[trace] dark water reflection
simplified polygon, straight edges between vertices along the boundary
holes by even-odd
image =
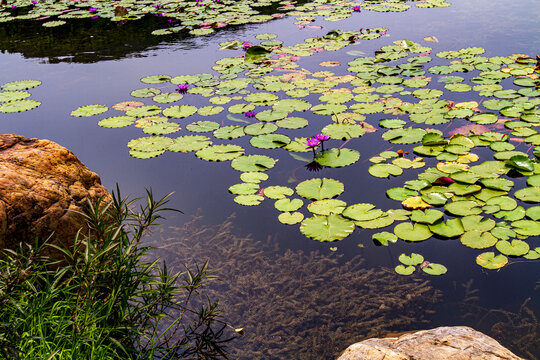
[[[523,53],[534,55],[540,50],[540,3],[536,0],[480,0],[476,1],[454,0],[452,7],[439,9],[413,9],[402,13],[364,13],[342,22],[316,21],[325,28],[298,30],[290,18],[221,31],[210,37],[180,39],[155,37],[149,34],[156,20],[150,19],[118,27],[89,22],[70,24],[68,28],[42,29],[33,25],[0,24],[0,83],[24,79],[41,79],[44,85],[31,90],[32,98],[44,102],[38,109],[18,114],[0,114],[3,132],[50,139],[72,150],[91,169],[101,175],[103,183],[110,189],[119,182],[124,193],[142,194],[145,187],[152,187],[158,195],[175,191],[172,205],[184,211],[187,215],[170,217],[164,225],[180,227],[201,209],[205,226],[224,223],[231,213],[235,213],[229,232],[244,239],[246,233],[253,235],[243,245],[220,243],[222,248],[230,247],[235,254],[220,253],[215,249],[208,253],[219,268],[226,269],[226,265],[220,257],[230,256],[236,270],[243,269],[247,281],[257,262],[253,256],[241,263],[242,252],[256,254],[253,242],[270,240],[279,245],[279,252],[261,245],[260,276],[280,284],[297,281],[297,274],[280,268],[280,261],[290,267],[296,253],[319,251],[316,260],[326,265],[324,281],[318,285],[324,294],[332,277],[355,274],[363,280],[353,279],[350,283],[373,282],[392,300],[395,283],[403,284],[405,280],[384,272],[381,267],[393,267],[400,252],[420,252],[428,260],[445,264],[450,270],[444,277],[419,276],[421,281],[430,280],[429,286],[442,292],[433,306],[425,299],[414,299],[422,303],[414,314],[415,301],[403,306],[404,311],[391,307],[395,319],[404,314],[415,319],[392,327],[390,313],[380,317],[380,322],[361,327],[355,317],[344,320],[331,333],[345,341],[330,346],[342,347],[347,342],[383,333],[444,325],[470,325],[494,337],[527,359],[540,358],[537,317],[540,313],[540,303],[538,262],[517,262],[499,271],[487,271],[474,264],[476,252],[461,245],[458,240],[431,240],[416,244],[399,242],[387,248],[374,245],[369,231],[357,229],[351,236],[339,243],[323,244],[303,238],[296,226],[280,225],[272,202],[266,201],[256,208],[247,208],[235,204],[225,188],[240,181],[239,174],[226,163],[209,163],[201,161],[192,154],[167,153],[152,160],[140,160],[129,157],[126,144],[130,139],[142,136],[138,128],[110,129],[98,128],[95,118],[73,118],[68,114],[78,106],[96,103],[109,105],[129,99],[129,91],[142,87],[139,78],[157,73],[176,75],[208,72],[216,59],[231,55],[217,50],[218,42],[234,39],[252,41],[257,33],[274,32],[289,45],[325,33],[332,28],[353,29],[380,26],[389,27],[388,36],[375,41],[363,42],[344,51],[323,54],[302,60],[302,66],[308,67],[325,60],[350,61],[353,57],[344,53],[349,50],[360,50],[370,55],[379,47],[404,38],[419,42],[424,36],[435,35],[441,42],[432,44],[434,52],[470,46],[485,47],[487,56]],[[346,190],[340,198],[349,203],[370,202],[384,209],[396,207],[397,203],[384,197],[383,191],[413,177],[412,173],[388,181],[374,180],[367,172],[368,158],[389,147],[388,143],[380,142],[380,132],[366,135],[349,144],[361,152],[361,160],[356,166],[340,169],[323,169],[319,175],[343,180]],[[280,158],[266,185],[286,185],[312,176],[303,165],[283,152],[267,152]],[[176,241],[179,245],[168,252],[169,260],[178,265],[187,258],[185,253],[204,254],[195,244],[196,234],[187,240],[172,231],[154,235],[153,240],[167,245]],[[236,314],[234,299],[239,281],[222,272],[223,283],[215,290],[223,293],[239,326],[252,323],[258,318],[246,307]],[[283,337],[267,343],[274,349],[249,349],[266,353],[251,358],[285,358],[278,350],[288,339]],[[288,330],[272,327],[284,319],[266,314],[267,325],[256,336],[265,336],[274,332],[284,336]],[[325,316],[332,316],[331,307],[326,303],[324,309],[309,319],[319,321],[321,333],[328,328],[323,326]],[[294,340],[298,350],[289,349],[286,358],[295,358],[291,353],[306,354],[313,343]],[[266,307],[279,312],[279,300],[263,292],[257,299],[261,301],[268,297]],[[304,272],[310,269],[308,260],[297,260]],[[318,324],[306,323],[302,331],[316,329]],[[362,263],[357,267],[350,262],[360,258]],[[329,251],[330,245],[339,247],[336,253]],[[320,334],[312,333],[305,338],[314,339]],[[310,293],[306,290],[296,294],[300,297]],[[346,314],[339,303],[339,316]],[[246,338],[245,343],[254,344],[255,340]],[[350,312],[363,308],[358,304]],[[411,278],[411,286],[418,286]]]

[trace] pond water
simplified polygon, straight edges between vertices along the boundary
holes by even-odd
[[[208,36],[151,35],[152,31],[165,26],[166,19],[150,16],[118,26],[106,20],[77,19],[57,28],[45,28],[30,20],[0,23],[0,84],[25,79],[42,80],[42,85],[29,90],[31,98],[43,102],[38,108],[20,113],[0,113],[3,132],[50,139],[72,150],[91,170],[97,172],[109,190],[119,183],[123,194],[141,194],[150,186],[157,195],[175,192],[169,204],[185,213],[168,217],[161,231],[150,236],[150,243],[166,249],[156,252],[180,269],[183,262],[208,259],[221,280],[211,289],[222,298],[234,327],[243,327],[246,333],[229,345],[234,358],[284,359],[289,358],[332,358],[349,344],[369,336],[447,325],[468,325],[484,332],[527,359],[539,358],[540,273],[538,261],[512,257],[509,265],[494,271],[478,266],[475,259],[482,251],[463,246],[458,238],[447,240],[433,238],[420,242],[398,241],[383,247],[370,237],[378,231],[392,231],[393,225],[383,229],[355,229],[353,233],[339,242],[321,242],[305,237],[298,226],[279,223],[273,199],[265,199],[259,206],[241,206],[226,189],[242,181],[229,162],[206,162],[189,153],[167,152],[152,159],[131,158],[127,142],[146,135],[135,125],[111,130],[96,125],[103,118],[123,114],[114,110],[92,117],[72,117],[70,112],[89,103],[109,106],[130,99],[156,105],[150,101],[129,96],[132,90],[148,87],[162,87],[164,92],[173,92],[176,85],[144,84],[139,80],[145,76],[163,74],[172,76],[216,73],[211,69],[220,58],[242,55],[242,50],[219,50],[220,43],[233,40],[258,43],[257,34],[272,33],[288,47],[326,34],[331,30],[353,31],[378,27],[388,28],[385,35],[373,40],[361,40],[340,50],[323,52],[296,60],[300,67],[313,71],[331,71],[338,75],[347,75],[347,63],[359,56],[374,56],[376,50],[404,39],[432,48],[429,66],[447,65],[453,60],[436,57],[437,52],[473,47],[484,48],[486,57],[526,54],[533,57],[540,51],[540,3],[536,0],[453,0],[450,7],[418,8],[413,5],[408,11],[382,13],[364,10],[340,21],[326,21],[321,17],[301,29],[292,15],[263,23],[225,27]],[[383,210],[402,208],[400,203],[387,197],[385,191],[414,179],[427,168],[406,169],[402,175],[387,179],[370,176],[371,158],[385,151],[409,150],[411,160],[413,145],[391,143],[380,139],[386,130],[377,124],[383,118],[408,119],[402,114],[366,114],[366,122],[376,131],[348,141],[329,140],[327,146],[352,148],[360,153],[360,160],[349,166],[308,171],[304,163],[283,150],[252,148],[248,136],[226,141],[211,139],[216,143],[241,145],[248,154],[266,155],[279,160],[262,186],[295,186],[313,177],[338,179],[346,189],[338,198],[349,204],[370,203]],[[419,253],[430,262],[443,264],[449,271],[441,276],[430,276],[418,270],[411,276],[396,275],[393,270],[401,253]],[[309,112],[293,114],[310,120],[308,128],[277,131],[293,138],[313,136],[332,120]],[[218,115],[180,119],[182,131],[165,136],[172,137],[191,134],[184,126],[193,121],[210,120],[223,125],[247,125],[227,118],[227,111]],[[491,96],[445,91],[444,99],[459,102],[487,100]],[[440,129],[446,137],[452,130],[471,122],[459,118],[441,125],[412,125]],[[209,104],[206,99],[188,93],[179,103],[157,105],[191,104],[200,108]],[[492,151],[485,148],[474,148],[481,160],[492,160]],[[445,75],[425,74],[434,78],[429,87],[444,90],[444,84],[436,81]],[[526,239],[531,248],[540,247],[537,235]],[[525,186],[526,176],[515,178],[516,190]],[[319,93],[302,98],[314,105],[318,103]],[[513,143],[519,151],[528,152],[527,144]],[[326,61],[339,61],[336,67],[319,66]],[[414,96],[405,93],[401,97],[404,101],[415,102]],[[426,36],[435,36],[439,42],[424,42]],[[507,79],[504,88],[517,88]],[[491,124],[490,131],[506,130]],[[256,122],[239,114],[235,118]],[[308,218],[311,214],[304,208],[300,211]],[[471,77],[463,72],[449,74]],[[310,158],[310,151],[298,155]],[[438,163],[432,158],[427,166]]]

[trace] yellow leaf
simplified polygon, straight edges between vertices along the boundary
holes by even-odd
[[[425,209],[431,207],[431,205],[422,200],[423,199],[419,196],[414,196],[416,197],[411,197],[407,199],[402,202],[402,206],[406,209],[410,210],[419,209]]]

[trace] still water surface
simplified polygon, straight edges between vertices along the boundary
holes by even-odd
[[[521,53],[533,56],[540,52],[540,3],[536,0],[454,0],[449,8],[419,9],[414,7],[403,13],[364,13],[340,22],[316,21],[323,29],[298,29],[291,18],[278,19],[268,23],[229,28],[208,37],[189,38],[159,37],[149,34],[157,24],[153,17],[117,28],[106,23],[95,24],[89,21],[60,30],[25,24],[0,24],[0,83],[25,79],[40,79],[44,84],[31,90],[32,98],[43,102],[37,109],[19,114],[0,114],[2,132],[49,139],[69,148],[92,170],[99,173],[106,188],[113,189],[118,182],[124,194],[142,194],[148,186],[158,195],[174,192],[171,205],[182,210],[186,215],[171,216],[165,223],[166,227],[180,227],[199,211],[202,216],[202,227],[224,223],[232,213],[232,234],[241,237],[251,233],[250,242],[269,240],[279,245],[279,250],[268,250],[263,254],[271,264],[261,268],[265,278],[299,277],[294,271],[284,271],[280,263],[291,265],[292,260],[276,257],[287,250],[308,252],[318,250],[320,258],[313,260],[323,263],[327,257],[338,261],[324,270],[334,277],[350,276],[345,268],[362,257],[359,273],[366,276],[351,281],[360,297],[359,283],[384,278],[367,296],[407,294],[406,288],[395,289],[410,280],[396,280],[382,272],[378,275],[365,275],[367,270],[394,267],[400,252],[419,252],[429,259],[446,265],[450,271],[443,277],[425,277],[441,295],[435,297],[433,289],[426,293],[437,301],[426,314],[423,307],[412,301],[392,310],[394,318],[407,315],[411,320],[381,328],[380,332],[401,331],[445,325],[470,325],[489,334],[525,358],[540,358],[540,338],[532,332],[540,330],[535,316],[540,316],[540,276],[538,262],[515,263],[498,271],[487,271],[473,263],[477,253],[452,240],[431,240],[417,244],[399,242],[387,248],[375,246],[368,231],[359,229],[343,241],[329,245],[306,239],[295,227],[278,223],[273,202],[267,201],[254,208],[243,207],[233,202],[226,189],[239,181],[238,173],[226,163],[210,163],[199,160],[192,154],[167,153],[154,159],[142,160],[130,158],[126,142],[143,135],[138,128],[106,129],[98,127],[94,118],[73,118],[68,113],[82,105],[99,103],[109,105],[130,99],[129,92],[142,86],[139,79],[147,75],[164,74],[173,75],[207,73],[217,59],[232,55],[218,50],[220,42],[234,39],[253,41],[255,35],[266,32],[275,33],[288,45],[300,42],[305,38],[322,35],[332,29],[352,30],[381,26],[389,27],[388,35],[377,40],[365,41],[337,52],[327,53],[302,60],[301,66],[310,66],[326,60],[350,61],[355,57],[345,54],[350,50],[360,50],[370,57],[376,49],[401,38],[419,42],[426,36],[436,36],[440,43],[429,43],[434,52],[477,46],[485,48],[487,56]],[[316,176],[342,179],[347,190],[340,198],[348,203],[369,202],[383,209],[396,207],[396,202],[385,197],[384,192],[389,186],[401,186],[405,176],[385,181],[375,181],[367,172],[369,158],[388,148],[389,144],[380,141],[380,133],[373,133],[356,140],[351,146],[361,152],[361,160],[354,166],[338,169],[324,169]],[[268,335],[288,333],[275,324],[260,333],[251,323],[249,305],[233,318],[241,325],[253,326],[244,338],[230,344],[237,357],[274,358],[319,358],[306,350],[323,335],[312,332],[306,333],[304,342],[296,339],[290,351],[282,354],[277,349],[287,347],[288,339],[281,335],[270,341]],[[291,185],[311,177],[302,164],[282,152],[277,166],[269,172],[270,180],[266,185]],[[338,331],[334,328],[331,336],[359,340],[371,332],[357,328],[358,336],[338,335],[358,319],[336,319],[344,328]],[[262,298],[264,307],[278,314],[284,306],[276,293],[268,292]],[[183,248],[167,252],[169,262],[180,263],[188,249]],[[233,263],[242,266],[241,252],[222,255],[215,248],[209,256],[237,256]],[[345,295],[333,294],[332,301],[338,309],[341,302],[355,301]],[[317,317],[321,323],[298,324],[298,328],[324,329],[322,317]],[[347,344],[334,340],[335,349],[322,357],[330,357]],[[253,246],[247,246],[245,263],[251,266],[256,263],[246,258],[255,254]],[[167,230],[153,239],[175,238],[176,232]],[[327,276],[322,284],[312,280],[322,293],[332,279]],[[222,283],[241,284],[221,272]],[[250,353],[257,344],[254,334],[261,337],[259,343],[266,347]],[[331,303],[320,307],[332,317]],[[233,235],[229,244],[222,242],[221,247],[235,247]],[[297,263],[308,271],[308,260]],[[300,299],[313,289],[296,293]],[[197,239],[190,239],[184,246],[193,246]],[[265,321],[271,324],[279,320],[266,317]],[[330,245],[339,248],[335,253],[329,250]],[[243,341],[253,348],[246,351]],[[528,299],[526,310],[520,306]],[[386,315],[380,317],[381,321],[389,321]],[[219,264],[224,259],[210,259]],[[240,311],[232,305],[230,312]],[[202,248],[197,254],[205,255]]]

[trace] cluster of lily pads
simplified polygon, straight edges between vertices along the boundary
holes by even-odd
[[[64,25],[68,19],[95,19],[102,18],[117,22],[137,20],[146,15],[153,15],[164,19],[166,27],[152,31],[153,35],[163,35],[188,32],[193,35],[209,35],[216,29],[230,25],[238,25],[252,23],[263,23],[288,14],[296,17],[298,26],[307,26],[317,17],[321,16],[330,21],[342,20],[361,10],[383,12],[405,11],[411,7],[407,2],[391,0],[367,0],[357,3],[344,2],[336,0],[318,0],[299,5],[294,1],[262,0],[237,1],[233,0],[188,0],[178,1],[174,0],[102,1],[80,1],[62,0],[58,1],[36,0],[1,0],[0,5],[0,23],[16,20],[41,20],[44,27],[54,27]],[[410,0],[418,7],[428,8],[450,6],[445,0]],[[272,8],[273,15],[264,14],[262,10]]]
[[[401,275],[411,275],[416,270],[415,266],[419,265],[419,268],[424,272],[431,275],[442,275],[447,272],[447,268],[443,265],[426,261],[422,255],[413,252],[410,256],[403,253],[399,256],[398,260],[402,263],[395,267],[396,272]]]
[[[36,100],[26,99],[32,95],[26,90],[39,86],[42,82],[38,80],[21,80],[19,81],[14,81],[6,83],[0,86],[1,91],[0,94],[0,113],[11,113],[27,111],[36,108],[42,103]]]
[[[320,241],[343,240],[357,228],[374,229],[385,228],[398,221],[391,232],[378,232],[372,238],[384,245],[399,239],[416,242],[432,238],[460,238],[461,243],[474,249],[487,249],[494,246],[501,254],[490,251],[478,255],[477,264],[494,270],[507,264],[509,256],[522,256],[529,259],[540,259],[540,247],[533,248],[525,241],[528,237],[540,235],[540,206],[527,206],[540,201],[540,165],[526,153],[516,150],[515,146],[540,146],[540,136],[535,128],[540,123],[538,66],[535,59],[525,55],[483,57],[484,49],[475,47],[436,53],[437,62],[450,62],[426,67],[432,61],[431,48],[406,40],[399,40],[376,51],[374,57],[359,56],[348,63],[348,74],[338,75],[326,69],[341,66],[336,60],[319,63],[323,70],[311,71],[300,67],[301,59],[325,51],[336,51],[362,40],[380,37],[387,29],[378,28],[359,31],[330,31],[325,37],[308,39],[294,46],[285,46],[270,33],[257,36],[263,42],[245,49],[242,41],[230,41],[220,44],[222,48],[241,52],[241,56],[220,59],[212,69],[221,75],[204,74],[175,76],[157,75],[145,77],[141,81],[154,86],[133,90],[131,96],[164,104],[181,101],[184,95],[173,88],[187,83],[187,94],[208,98],[209,106],[174,105],[163,108],[159,105],[147,105],[142,101],[128,101],[113,105],[116,110],[125,111],[125,115],[108,117],[98,123],[104,127],[121,127],[134,124],[149,136],[129,141],[130,155],[140,158],[151,158],[167,151],[194,152],[198,158],[210,161],[230,161],[233,168],[241,172],[241,182],[228,188],[237,203],[250,206],[259,204],[265,199],[274,199],[280,222],[287,224],[300,224],[300,230],[305,236]],[[427,162],[435,162],[414,180],[405,181],[404,186],[388,189],[387,196],[401,202],[404,208],[384,211],[368,203],[349,204],[335,198],[345,191],[343,183],[335,179],[313,178],[299,183],[295,189],[280,185],[261,187],[260,183],[269,179],[265,172],[275,166],[277,159],[262,155],[247,154],[243,147],[233,144],[214,144],[210,137],[197,134],[172,138],[163,135],[179,132],[183,125],[171,119],[217,115],[226,110],[222,105],[229,104],[226,119],[241,124],[221,125],[216,121],[199,120],[184,125],[187,131],[195,133],[211,133],[216,140],[231,140],[248,135],[253,149],[286,149],[294,158],[303,159],[298,153],[311,151],[306,144],[311,134],[293,138],[275,131],[299,131],[308,125],[308,120],[295,114],[307,111],[331,122],[319,130],[335,141],[347,141],[381,129],[383,139],[408,150],[386,151],[372,158],[369,173],[378,179],[401,175],[405,170],[425,168]],[[353,165],[360,158],[360,152],[343,146],[317,152],[314,159],[319,167],[341,167]],[[108,111],[105,105],[87,105],[73,111],[74,116],[86,116]],[[442,99],[442,95],[470,93],[476,98],[483,97],[483,101],[458,102]],[[494,150],[494,159],[472,166],[480,157],[473,152],[477,147]],[[516,177],[527,177],[527,185],[511,194]],[[451,122],[457,123],[449,134],[431,127]],[[306,207],[313,216],[306,218],[300,211],[306,200],[312,200]],[[317,105],[302,99],[320,93]],[[458,73],[469,73],[467,81]],[[378,118],[378,124],[368,124]]]

